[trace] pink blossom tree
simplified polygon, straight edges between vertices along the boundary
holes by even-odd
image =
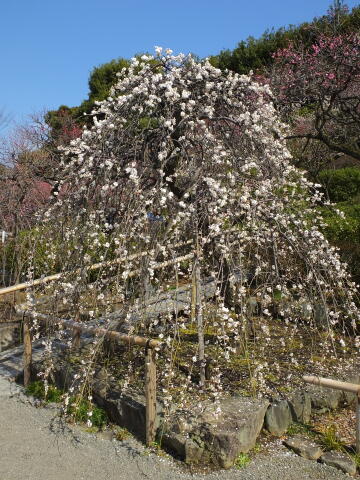
[[[270,82],[276,99],[276,103],[284,119],[290,123],[292,130],[288,137],[289,139],[305,139],[305,147],[311,146],[312,142],[319,142],[330,151],[347,155],[360,162],[360,37],[356,34],[330,36],[320,35],[315,43],[309,49],[291,44],[286,48],[277,51],[274,55],[274,62]]]
[[[1,249],[2,262],[6,267],[8,275],[14,283],[24,274],[29,255],[29,250],[33,250],[33,246],[29,246],[29,236],[37,221],[37,213],[44,208],[50,198],[50,194],[56,182],[56,160],[59,156],[49,142],[49,130],[41,115],[33,115],[29,123],[18,125],[3,138],[0,143],[0,229],[6,231],[11,235],[7,243],[7,247]]]

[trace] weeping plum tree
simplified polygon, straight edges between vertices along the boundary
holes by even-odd
[[[45,213],[44,228],[48,239],[46,252],[49,270],[60,260],[63,273],[58,283],[49,287],[58,309],[61,302],[78,319],[86,310],[92,321],[111,322],[103,312],[110,308],[103,302],[109,295],[116,300],[125,331],[159,336],[167,345],[160,381],[169,395],[169,386],[175,379],[175,354],[181,329],[189,325],[189,316],[170,311],[159,318],[134,317],[134,310],[140,312],[145,300],[144,278],[157,294],[184,279],[189,282],[194,263],[187,257],[159,270],[157,263],[183,256],[191,241],[196,251],[197,276],[213,278],[215,283],[210,315],[204,301],[198,296],[197,315],[201,315],[215,337],[212,354],[214,380],[206,387],[217,392],[221,387],[222,377],[221,364],[233,355],[251,317],[249,298],[256,299],[264,319],[274,316],[287,325],[303,322],[308,330],[326,332],[325,349],[358,330],[359,312],[356,303],[356,287],[351,281],[335,250],[318,230],[322,220],[316,211],[322,196],[298,169],[293,166],[283,138],[287,128],[277,119],[268,86],[255,83],[251,77],[218,70],[205,61],[197,64],[191,57],[156,48],[156,56],[141,56],[122,72],[108,99],[100,103],[92,113],[94,125],[63,149],[63,167],[62,194],[55,193],[53,204]],[[206,361],[209,345],[200,343],[200,351],[193,351],[184,382],[191,389],[191,371],[199,361]],[[96,275],[88,267],[97,260],[105,263]],[[319,304],[323,313],[319,319]]]

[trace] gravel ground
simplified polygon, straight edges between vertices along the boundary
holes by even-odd
[[[302,459],[286,450],[279,442],[273,445],[269,454],[259,454],[246,468],[217,472],[206,475],[190,473],[171,459],[148,452],[145,447],[134,439],[121,442],[115,440],[111,441],[98,435],[88,433],[77,427],[61,429],[54,418],[56,410],[52,408],[36,408],[22,392],[21,388],[0,377],[0,480],[138,480],[142,479],[171,480],[186,480],[190,479],[207,480],[339,480],[350,478],[330,467]]]

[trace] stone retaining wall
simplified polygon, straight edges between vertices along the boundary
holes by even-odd
[[[162,403],[158,400],[157,409],[157,435],[162,446],[189,464],[209,464],[217,468],[230,468],[240,453],[245,453],[253,448],[262,429],[266,429],[271,435],[282,436],[293,422],[306,423],[310,421],[311,413],[332,410],[355,400],[355,396],[338,391],[311,385],[304,385],[304,389],[292,392],[287,398],[255,399],[250,397],[234,396],[215,402],[205,401],[202,406],[195,406],[190,410],[174,410],[165,416]],[[129,392],[123,393],[113,385],[106,372],[100,368],[95,374],[92,386],[94,399],[97,404],[105,409],[111,421],[125,427],[140,439],[145,440],[145,397],[141,394]],[[68,387],[72,374],[71,369],[60,362],[55,367],[54,380],[59,387]],[[360,369],[354,368],[354,372],[349,372],[344,380],[360,383]],[[41,366],[38,362],[38,369],[41,370]]]
[[[319,412],[331,410],[355,401],[355,395],[311,385],[304,384],[304,388],[291,393],[285,398],[255,399],[250,397],[234,396],[222,399],[217,402],[206,401],[187,410],[174,409],[165,416],[161,400],[157,405],[157,436],[163,447],[190,464],[206,464],[218,468],[229,468],[241,452],[245,453],[253,448],[262,429],[266,429],[271,435],[282,436],[293,422],[308,423],[312,412]],[[129,391],[124,394],[104,369],[98,368],[92,380],[93,397],[96,403],[105,409],[111,421],[125,427],[141,440],[145,439],[145,396]],[[53,348],[57,357],[52,374],[52,381],[60,388],[68,388],[78,368],[76,364],[72,365],[66,362],[68,347],[60,341],[53,341]],[[21,382],[22,372],[22,346],[0,354],[0,374]],[[40,340],[34,346],[34,381],[38,372],[43,370],[41,355],[44,348]],[[354,364],[354,369],[340,379],[360,384],[360,367]]]

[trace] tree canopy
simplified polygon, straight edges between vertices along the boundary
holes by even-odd
[[[349,34],[359,32],[360,28],[360,7],[354,7],[351,13],[343,2],[335,2],[335,5],[331,5],[326,15],[319,18],[315,18],[312,22],[306,22],[298,26],[292,25],[274,30],[268,30],[259,38],[250,37],[246,40],[241,41],[234,50],[224,50],[210,58],[211,63],[223,70],[228,69],[243,74],[248,74],[250,70],[261,74],[267,71],[271,66],[273,62],[273,54],[280,49],[287,48],[291,43],[296,48],[311,49],[311,47],[320,35],[336,35]]]
[[[63,275],[51,290],[51,298],[68,306],[70,314],[80,319],[83,311],[90,311],[92,321],[110,326],[110,320],[100,314],[99,303],[109,291],[121,306],[121,316],[127,325],[127,332],[160,336],[169,348],[161,374],[163,384],[175,381],[171,351],[179,343],[179,330],[191,321],[168,312],[160,317],[162,329],[158,332],[159,317],[141,321],[134,314],[146,301],[145,279],[161,293],[174,278],[188,278],[194,267],[202,279],[211,277],[215,283],[212,314],[206,320],[215,334],[214,381],[208,388],[217,391],[222,388],[221,359],[227,361],[235,351],[234,344],[244,333],[244,327],[252,320],[248,297],[255,296],[260,303],[264,317],[275,316],[295,325],[302,321],[316,335],[325,329],[328,341],[320,341],[327,351],[336,340],[343,342],[346,334],[357,330],[360,314],[355,302],[356,289],[338,255],[320,232],[322,220],[315,207],[321,202],[321,193],[293,166],[284,138],[285,127],[279,120],[271,100],[269,87],[257,83],[250,77],[230,72],[224,73],[206,61],[198,63],[193,58],[158,49],[155,57],[145,55],[133,61],[127,71],[122,71],[109,96],[91,113],[95,123],[63,149],[63,188],[66,194],[55,192],[53,204],[45,213],[43,227],[48,239],[45,249],[49,272],[53,272],[54,264],[62,265]],[[159,272],[158,263],[176,257],[177,246],[190,244],[196,249],[195,264],[178,260]],[[207,348],[199,326],[199,344],[202,336],[203,357],[198,350],[193,353],[193,364],[200,360],[203,369]],[[106,262],[98,275],[94,276],[90,267],[95,260]],[[299,311],[299,302],[308,306],[305,317]],[[197,313],[200,317],[205,306],[200,303]],[[323,310],[321,320],[317,314],[320,304]],[[275,312],[274,299],[281,299]],[[121,257],[122,263],[112,261]],[[190,387],[190,375],[186,381]]]

